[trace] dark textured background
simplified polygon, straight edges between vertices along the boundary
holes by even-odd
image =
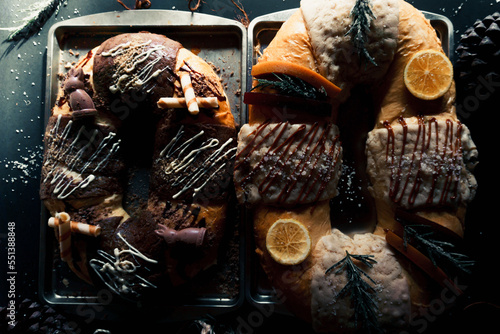
[[[16,300],[18,305],[25,297],[38,302],[39,234],[41,204],[38,197],[40,167],[42,155],[42,137],[44,126],[45,63],[48,30],[52,24],[68,19],[101,12],[120,11],[124,8],[114,0],[67,0],[57,15],[50,18],[41,31],[28,39],[17,42],[7,42],[8,31],[4,28],[17,26],[17,21],[24,16],[23,11],[35,0],[15,1],[0,0],[0,100],[0,288],[0,307],[7,304],[6,258],[7,222],[16,222]],[[466,239],[474,255],[479,261],[479,267],[471,284],[457,306],[439,320],[429,319],[429,332],[440,331],[445,328],[451,331],[465,332],[470,328],[479,333],[494,332],[486,329],[491,325],[498,327],[497,323],[500,313],[494,304],[498,302],[499,282],[494,270],[499,264],[495,261],[498,239],[498,217],[495,209],[498,193],[498,178],[489,173],[499,149],[490,148],[489,143],[497,142],[493,117],[500,112],[493,101],[488,106],[480,109],[463,121],[474,128],[473,138],[481,138],[480,161],[477,176],[480,186],[477,198],[471,206],[468,222]],[[453,22],[455,47],[459,44],[461,34],[477,20],[500,9],[499,0],[417,0],[409,2],[419,9],[445,15]],[[245,333],[290,332],[309,332],[309,326],[289,317],[245,304],[236,314],[228,314],[217,318],[218,322]],[[123,328],[140,330],[146,333],[171,333],[189,324],[183,323],[164,323],[159,325],[137,319],[124,319],[117,323],[92,321],[75,317],[83,333],[91,333],[97,328],[108,328],[114,333],[123,333]],[[241,2],[250,20],[260,15],[300,6],[298,0],[247,0]],[[230,0],[204,0],[196,11],[238,20],[243,15]],[[184,0],[169,1],[163,0],[152,0],[151,9],[170,9],[188,11],[188,2]],[[133,7],[134,0],[123,0],[128,6]],[[254,323],[258,326],[247,326],[242,323]],[[64,313],[64,309],[57,310]]]

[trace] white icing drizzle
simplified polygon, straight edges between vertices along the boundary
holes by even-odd
[[[112,77],[113,83],[109,88],[112,93],[123,93],[133,88],[138,88],[144,86],[153,79],[160,75],[167,67],[153,71],[154,66],[160,61],[163,55],[161,51],[166,47],[162,45],[154,45],[149,48],[145,48],[151,43],[151,39],[149,41],[135,45],[130,42],[123,43],[118,45],[106,52],[102,52],[100,56],[107,57],[120,57],[120,60],[117,62],[118,66]],[[155,52],[159,53],[158,57],[151,59],[148,58]],[[146,65],[137,71],[138,66],[147,61]],[[150,87],[147,91],[149,93],[154,87]]]
[[[98,133],[97,128],[93,131],[90,138],[86,144],[76,151],[77,143],[82,142],[81,136],[86,127],[81,126],[75,137],[65,149],[64,146],[70,140],[68,137],[74,122],[70,119],[60,135],[57,135],[60,127],[61,115],[59,115],[56,123],[49,133],[48,146],[52,153],[47,158],[43,166],[47,166],[52,163],[56,163],[56,166],[48,172],[43,181],[47,183],[51,176],[50,184],[55,184],[53,192],[56,194],[58,199],[64,199],[71,195],[78,189],[85,189],[96,177],[94,174],[105,168],[113,154],[117,152],[119,148],[120,140],[114,141],[116,133],[110,132],[100,143],[83,167],[77,169],[77,164],[80,160],[86,151],[92,149]],[[92,165],[101,153],[107,149],[107,155],[93,168]],[[84,173],[88,173],[87,177],[83,177]]]
[[[146,256],[134,247],[118,232],[117,236],[124,242],[128,249],[121,249],[115,248],[112,255],[98,249],[98,254],[105,260],[95,259],[91,259],[89,263],[99,277],[111,291],[117,294],[132,294],[136,293],[133,289],[134,285],[138,285],[145,288],[157,288],[154,284],[150,282],[136,273],[138,267],[140,266],[129,260],[121,259],[122,254],[130,254],[134,258],[140,258],[148,263],[157,264],[157,261]]]
[[[174,159],[168,163],[164,170],[165,174],[180,174],[174,178],[173,187],[185,184],[180,191],[173,195],[174,200],[190,189],[193,189],[193,197],[200,192],[216,174],[228,164],[222,160],[230,156],[230,160],[234,159],[237,147],[226,149],[234,139],[230,138],[219,147],[219,140],[215,138],[211,138],[205,141],[200,147],[196,148],[191,147],[195,140],[204,134],[203,130],[179,145],[178,144],[184,134],[184,127],[182,125],[176,135],[165,147],[160,153],[160,158]],[[214,148],[217,148],[196,168],[184,175],[180,172],[188,168],[192,163],[198,159],[201,153]],[[196,188],[193,188],[198,181],[208,175],[203,184]]]
[[[101,56],[107,57],[108,56],[114,57],[118,55],[122,54],[130,47],[131,43],[130,40],[129,42],[123,43],[119,45],[116,46],[110,50],[106,52],[106,51],[101,53]]]

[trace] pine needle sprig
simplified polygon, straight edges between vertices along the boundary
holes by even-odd
[[[404,225],[403,239],[405,248],[409,242],[411,242],[425,253],[425,254],[437,268],[440,263],[443,270],[447,269],[450,266],[466,274],[471,274],[470,268],[474,266],[475,261],[471,259],[467,255],[452,251],[456,246],[452,243],[435,238],[435,233],[428,230],[430,227],[426,225]]]
[[[378,333],[382,332],[378,324],[376,313],[378,308],[374,297],[377,291],[368,283],[370,282],[375,285],[377,284],[369,275],[355,264],[353,258],[370,268],[377,262],[373,259],[373,255],[359,255],[351,254],[346,250],[346,255],[343,259],[336,263],[326,270],[325,275],[336,268],[334,274],[339,274],[345,271],[347,275],[348,283],[337,293],[336,300],[348,295],[353,302],[355,326],[357,327],[360,321],[362,326],[371,333]],[[362,278],[365,277],[369,282]]]
[[[36,2],[25,10],[28,14],[23,18],[20,26],[4,29],[12,31],[7,38],[7,41],[17,41],[26,38],[39,31],[50,17],[55,13],[57,13],[64,0],[47,0]]]
[[[368,61],[375,66],[378,66],[373,57],[371,56],[366,48],[366,44],[368,40],[368,33],[369,33],[372,20],[376,19],[371,7],[370,0],[357,0],[350,13],[352,20],[349,30],[346,34],[351,36],[351,41],[358,54],[359,59]]]
[[[302,80],[297,78],[294,78],[288,75],[282,74],[273,73],[273,74],[277,80],[257,79],[258,84],[251,90],[258,89],[268,87],[274,88],[284,95],[300,97],[318,100],[323,100],[327,97],[325,89],[318,89]]]

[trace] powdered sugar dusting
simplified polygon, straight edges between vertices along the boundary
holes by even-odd
[[[43,148],[41,144],[34,147],[26,147],[18,149],[21,153],[17,159],[11,159],[5,158],[1,161],[0,165],[3,169],[1,181],[8,184],[13,184],[18,182],[22,184],[28,184],[32,181],[39,178],[41,165]],[[15,191],[14,186],[11,191]]]

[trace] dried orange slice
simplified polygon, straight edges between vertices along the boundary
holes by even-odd
[[[268,230],[266,238],[266,247],[272,258],[280,264],[289,265],[293,265],[298,264],[305,260],[309,254],[311,249],[311,240],[309,232],[305,226],[299,222],[293,219],[278,219]]]
[[[404,72],[404,81],[406,86],[411,93],[418,98],[425,100],[434,100],[444,95],[449,89],[452,83],[453,75],[453,67],[451,62],[447,56],[441,51],[428,49],[420,51],[414,54],[406,65]]]

